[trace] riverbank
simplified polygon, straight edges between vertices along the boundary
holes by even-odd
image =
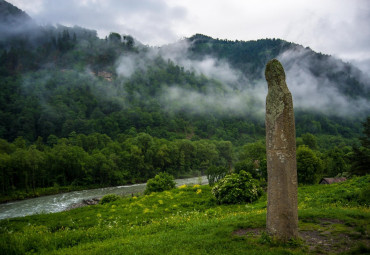
[[[33,198],[45,196],[77,191],[95,189],[113,187],[108,185],[96,185],[80,186],[70,185],[68,186],[58,186],[42,188],[36,188],[35,190],[29,189],[31,190],[16,190],[8,194],[4,195],[0,195],[0,204],[17,201]],[[147,182],[145,181],[138,181],[134,183],[130,182],[123,183],[117,186],[127,185],[144,184]],[[197,178],[195,177],[202,178],[197,176],[182,176],[178,180],[180,179]]]
[[[75,191],[79,191],[89,189],[90,189],[104,188],[108,186],[91,185],[89,186],[59,186],[43,188],[37,188],[34,190],[16,190],[9,194],[0,196],[0,204],[4,203],[17,201],[44,196],[52,195],[70,192]]]
[[[299,214],[299,228],[300,238],[284,244],[270,238],[265,232],[266,212],[266,195],[252,204],[218,205],[213,197],[210,186],[188,185],[168,191],[132,197],[126,197],[107,204],[99,204],[53,214],[42,214],[0,221],[0,250],[5,254],[154,254],[240,254],[246,253],[255,254],[365,254],[370,252],[369,241],[369,224],[370,218],[368,188],[370,175],[335,184],[302,186],[298,190]]]
[[[83,200],[98,199],[108,194],[115,194],[123,197],[126,196],[136,196],[143,193],[146,187],[145,183],[140,184],[126,185],[93,189],[86,189],[78,191],[74,191],[52,195],[44,196],[18,201],[0,204],[0,219],[19,217],[35,214],[46,213],[52,213],[64,211],[74,205],[78,206],[78,204],[82,205]],[[197,177],[182,179],[176,179],[175,181],[178,186],[185,184],[207,184],[208,182],[206,176],[201,177],[201,179]]]

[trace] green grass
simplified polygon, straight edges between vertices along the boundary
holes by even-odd
[[[0,221],[0,253],[5,254],[161,254],[243,254],[279,254],[338,253],[342,252],[358,254],[369,251],[369,221],[370,217],[369,200],[365,195],[370,181],[370,176],[351,179],[345,183],[326,185],[303,186],[299,188],[299,227],[301,232],[320,238],[329,244],[320,246],[305,240],[294,240],[286,245],[272,239],[264,233],[266,214],[266,196],[251,204],[227,205],[218,205],[213,197],[209,186],[192,186],[144,196],[123,198],[107,204],[90,206],[60,213],[36,215]],[[235,231],[244,231],[246,234],[235,234]],[[247,232],[254,229],[258,232]]]

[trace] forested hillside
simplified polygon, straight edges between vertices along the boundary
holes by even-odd
[[[222,167],[228,169],[240,159],[239,153],[243,145],[264,139],[264,100],[267,90],[263,75],[265,63],[272,58],[279,58],[286,68],[288,83],[292,91],[295,107],[297,137],[308,133],[316,135],[319,150],[326,151],[339,145],[340,155],[348,154],[350,150],[347,146],[357,142],[362,130],[361,122],[369,115],[370,82],[358,69],[333,57],[314,52],[308,48],[278,39],[266,39],[255,41],[231,41],[215,39],[202,35],[195,35],[173,44],[160,47],[145,46],[130,36],[113,32],[104,39],[97,38],[97,32],[80,27],[50,26],[38,26],[24,13],[4,1],[0,1],[0,10],[7,18],[1,19],[0,58],[0,122],[2,185],[3,194],[13,189],[44,187],[55,185],[82,185],[93,184],[110,185],[128,182],[143,181],[161,171],[168,171],[177,176],[205,172],[211,167]],[[340,172],[350,164],[347,160],[346,166],[333,172]],[[148,143],[143,145],[142,138]]]

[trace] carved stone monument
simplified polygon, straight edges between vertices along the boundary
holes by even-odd
[[[273,59],[266,64],[265,77],[268,84],[268,94],[266,100],[266,148],[268,180],[268,193],[267,216],[266,225],[268,233],[283,241],[298,237],[298,215],[297,192],[297,172],[296,155],[295,126],[292,97],[285,80],[285,72],[279,60]]]

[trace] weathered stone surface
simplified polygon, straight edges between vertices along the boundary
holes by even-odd
[[[267,63],[265,72],[265,76],[268,84],[268,94],[266,100],[266,144],[267,160],[268,182],[268,190],[267,219],[266,224],[268,233],[277,237],[278,239],[285,240],[298,237],[298,216],[297,193],[297,175],[296,154],[295,127],[292,97],[285,80],[285,73],[283,68],[278,60],[274,59]]]

